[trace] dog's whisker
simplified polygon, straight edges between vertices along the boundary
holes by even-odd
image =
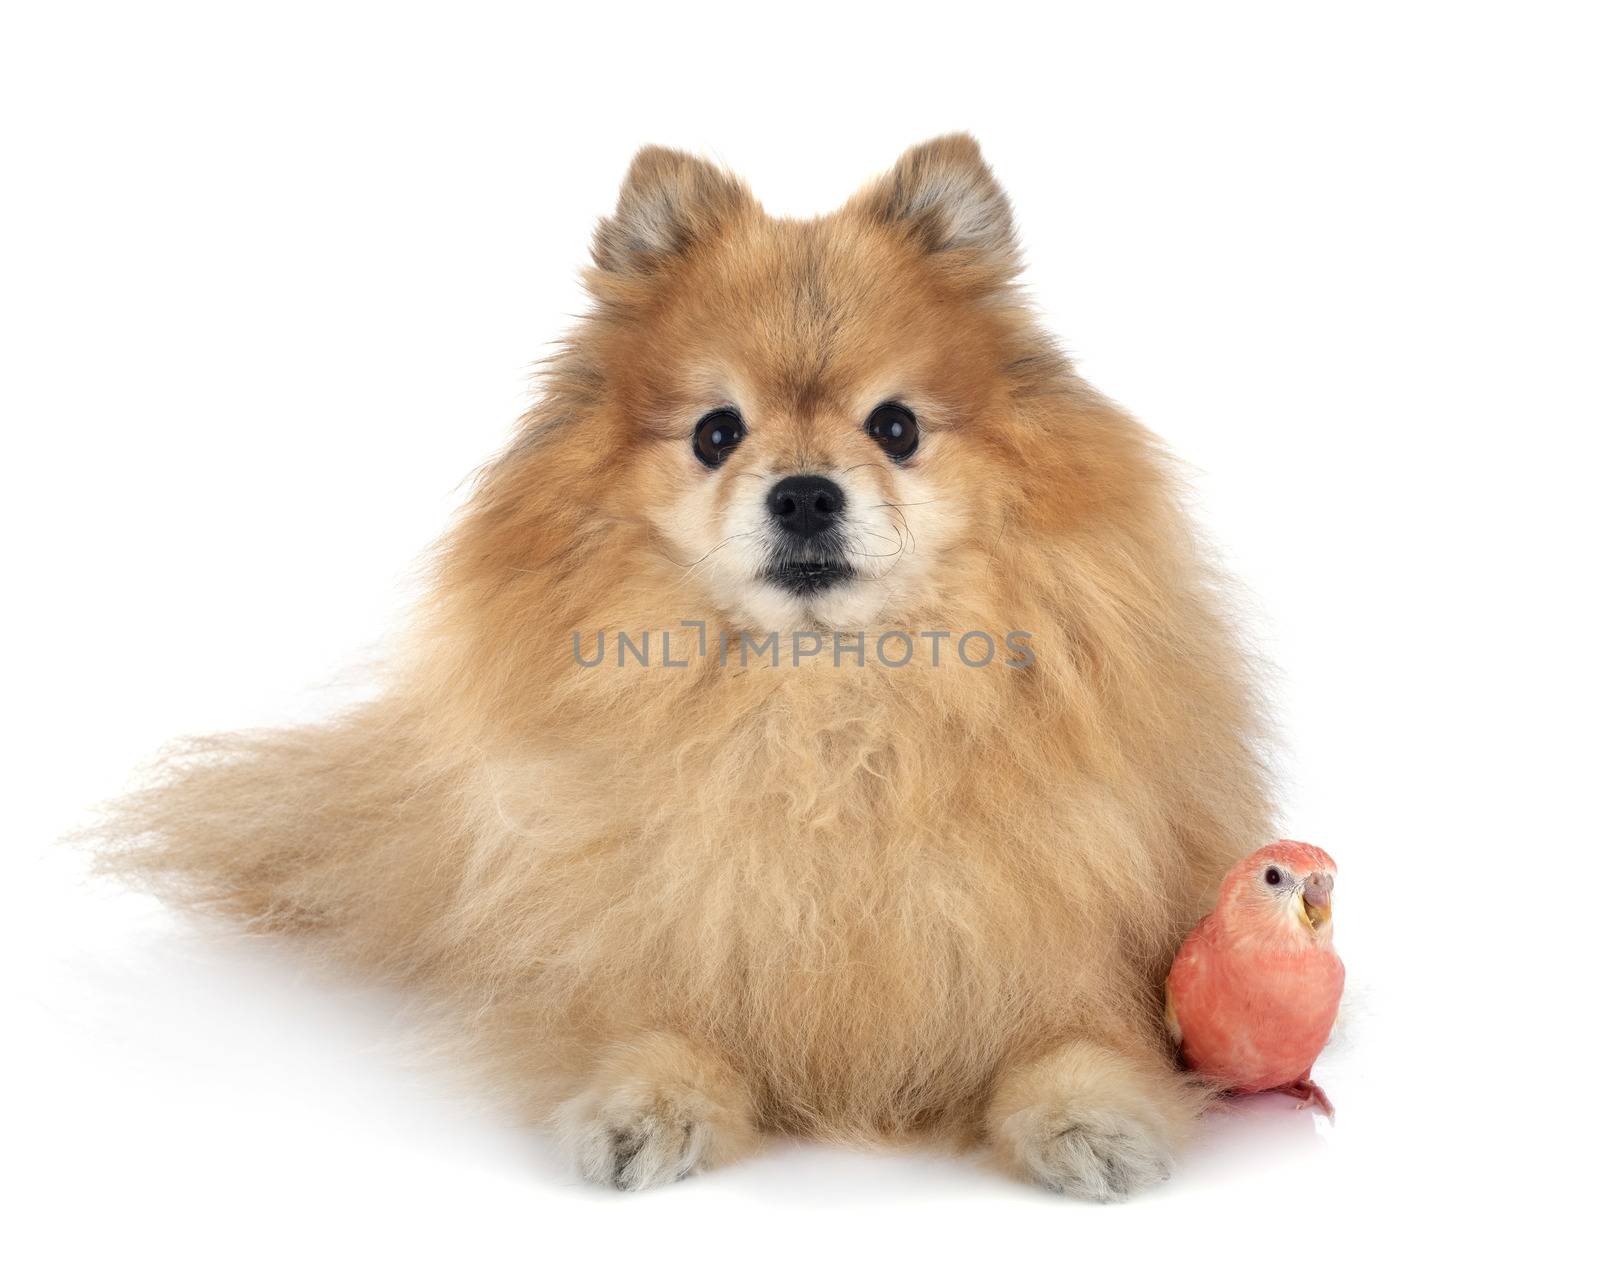
[[[893,557],[905,549],[906,539],[903,533],[899,533],[895,536],[873,529],[862,529],[862,535],[871,537],[888,542],[898,542],[895,550],[880,554],[875,554],[864,550],[860,551],[865,557],[882,559]]]
[[[673,558],[663,550],[657,551],[669,562],[686,571],[690,571],[699,566],[731,542],[754,534],[754,530],[732,534],[714,546],[698,559],[690,563],[684,563]]]

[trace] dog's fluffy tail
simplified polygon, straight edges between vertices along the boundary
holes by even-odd
[[[407,719],[375,705],[323,725],[193,739],[167,751],[146,785],[108,808],[99,823],[81,836],[102,870],[148,886],[174,903],[220,911],[257,929],[326,931],[360,957],[382,956],[385,944],[398,947],[404,923],[417,917],[429,883],[415,881],[415,870],[426,865],[425,847],[439,843],[439,792],[448,790],[447,776],[429,766]],[[410,883],[393,879],[403,870],[413,878]],[[400,890],[408,907],[394,906]]]

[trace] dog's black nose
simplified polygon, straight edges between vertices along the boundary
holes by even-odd
[[[817,536],[829,529],[838,519],[845,506],[845,496],[838,485],[826,477],[815,475],[798,475],[785,478],[774,485],[767,497],[767,507],[781,529],[796,538],[803,539]]]

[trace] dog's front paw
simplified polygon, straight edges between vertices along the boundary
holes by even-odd
[[[613,1049],[586,1090],[564,1103],[557,1112],[557,1127],[566,1152],[583,1178],[630,1192],[676,1181],[752,1149],[757,1138],[747,1097],[741,1084],[715,1059],[669,1035],[654,1035],[641,1042]]]
[[[1110,1112],[1087,1110],[1075,1113],[1069,1109],[1059,1113],[1041,1109],[1032,1122],[1022,1125],[1016,1142],[1017,1160],[1029,1178],[1047,1189],[1073,1197],[1105,1202],[1119,1201],[1170,1176],[1172,1157],[1167,1147],[1144,1123]]]
[[[582,1096],[562,1109],[564,1144],[583,1178],[623,1190],[639,1190],[684,1178],[702,1167],[708,1153],[711,1129],[689,1106],[665,1097],[645,1103],[634,1103],[626,1098],[596,1104]]]
[[[1104,1202],[1119,1201],[1169,1177],[1175,1145],[1192,1122],[1204,1095],[1155,1060],[1143,1061],[1086,1041],[1075,1041],[1033,1063],[1013,1071],[1002,1080],[986,1116],[988,1135],[1007,1168],[1056,1193]]]

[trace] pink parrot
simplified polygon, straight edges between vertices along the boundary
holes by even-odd
[[[1167,1023],[1188,1067],[1229,1090],[1243,1092],[1278,1090],[1320,1106],[1332,1117],[1331,1103],[1309,1074],[1327,1041],[1343,994],[1344,966],[1332,947],[1332,893],[1337,865],[1318,846],[1278,840],[1239,862],[1224,879],[1215,909],[1189,934],[1176,959],[1167,982]]]

